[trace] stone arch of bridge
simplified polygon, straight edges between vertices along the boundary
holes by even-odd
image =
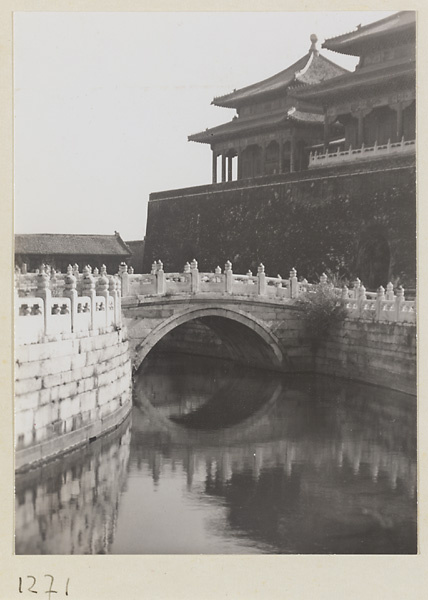
[[[286,359],[277,337],[270,330],[268,326],[250,314],[238,309],[234,309],[212,306],[204,307],[192,307],[171,316],[159,323],[135,348],[134,367],[137,371],[144,359],[160,340],[177,327],[195,319],[206,320],[213,329],[218,333],[221,328],[220,323],[223,322],[223,331],[229,324],[232,328],[234,324],[240,326],[241,331],[246,331],[249,341],[258,341],[260,348],[266,349],[270,358],[270,366],[281,371]]]

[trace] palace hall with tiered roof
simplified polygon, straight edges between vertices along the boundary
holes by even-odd
[[[214,99],[212,103],[220,107],[235,108],[236,114],[230,122],[189,136],[189,140],[210,145],[213,154],[212,183],[218,180],[218,157],[221,157],[221,182],[233,180],[233,158],[237,158],[237,179],[298,171],[328,163],[319,157],[323,150],[345,150],[379,146],[415,140],[415,17],[413,12],[402,12],[378,22],[326,41],[322,47],[341,54],[360,57],[356,72],[350,72],[324,57],[316,48],[317,36],[312,34],[309,52],[291,66],[270,78]],[[318,160],[309,160],[316,154]]]
[[[149,269],[151,262],[159,257],[174,270],[195,256],[203,269],[230,259],[238,270],[256,268],[256,261],[263,261],[267,272],[278,273],[295,266],[308,279],[327,269],[348,278],[359,276],[369,288],[392,282],[414,288],[416,276],[416,12],[402,11],[325,41],[321,49],[358,58],[358,64],[352,73],[328,59],[318,49],[316,35],[311,34],[309,51],[291,66],[268,78],[214,99],[214,105],[236,111],[227,123],[190,135],[188,139],[210,147],[212,154],[212,183],[207,185],[152,193],[149,201],[144,266]],[[173,228],[166,228],[164,223],[174,223]]]
[[[320,54],[316,47],[317,37],[313,33],[309,52],[292,65],[279,73],[267,79],[220,97],[214,98],[212,103],[217,106],[235,109],[237,113],[230,122],[190,136],[188,140],[209,144],[213,154],[212,182],[216,184],[218,177],[218,157],[221,157],[221,182],[232,180],[232,166],[235,156],[237,161],[237,179],[242,179],[286,172],[299,171],[307,166],[307,156],[304,149],[323,140],[323,115],[318,106],[304,100],[296,101],[292,94],[294,90],[306,85],[319,83],[346,73],[346,69],[337,65]]]

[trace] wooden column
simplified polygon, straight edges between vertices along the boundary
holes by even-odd
[[[396,141],[401,141],[404,134],[403,119],[403,114],[404,110],[412,104],[413,100],[409,100],[407,101],[403,101],[388,105],[397,113],[396,122],[396,137],[397,137]]]
[[[238,180],[242,179],[242,151],[239,151],[237,155],[237,178]]]
[[[328,149],[330,133],[330,125],[329,118],[327,114],[324,114],[324,152]]]
[[[362,147],[362,145],[366,143],[364,132],[364,120],[367,115],[371,112],[372,108],[360,108],[351,112],[352,117],[357,118],[357,147]]]
[[[397,141],[401,140],[403,136],[403,105],[401,102],[397,107],[396,111],[397,113],[397,122],[396,129]]]
[[[357,116],[358,122],[358,127],[357,142],[359,147],[361,147],[364,143],[365,142],[364,137],[364,115],[361,111]]]
[[[225,182],[226,180],[226,155],[224,154],[221,155],[222,169],[222,182]]]
[[[218,157],[217,153],[213,150],[212,157],[212,182],[213,184],[217,183],[217,157]]]
[[[261,148],[261,171],[260,175],[265,175],[265,171],[266,153],[266,146],[264,143]]]
[[[294,127],[291,132],[290,147],[290,173],[295,171],[295,161],[296,145],[295,132]]]
[[[232,168],[233,164],[232,162],[233,158],[230,154],[227,158],[228,164],[228,168],[227,179],[228,181],[232,181]]]
[[[280,139],[278,143],[279,143],[279,152],[278,154],[279,156],[278,161],[279,159],[278,172],[280,175],[283,171],[283,141]]]

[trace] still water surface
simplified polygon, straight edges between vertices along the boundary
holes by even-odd
[[[248,553],[348,553],[416,553],[416,398],[371,386],[321,376],[299,375],[288,376],[237,367],[229,363],[176,355],[149,355],[135,384],[135,405],[131,416],[118,430],[67,456],[16,477],[16,554],[65,554]]]

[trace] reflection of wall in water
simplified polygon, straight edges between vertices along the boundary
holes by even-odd
[[[358,532],[364,529],[383,532],[394,531],[397,536],[408,529],[408,537],[400,548],[414,547],[407,540],[413,537],[412,516],[416,517],[416,450],[415,446],[416,416],[414,398],[397,392],[325,377],[305,377],[289,381],[281,398],[264,412],[260,411],[243,423],[219,434],[217,446],[214,437],[208,434],[175,428],[160,430],[157,438],[155,423],[148,423],[139,431],[138,425],[132,443],[139,468],[151,471],[154,482],[161,485],[163,471],[181,469],[186,473],[188,488],[192,489],[193,482],[205,481],[205,494],[217,497],[230,508],[229,517],[236,520],[236,526],[246,528],[259,521],[262,510],[287,521],[286,508],[292,501],[301,515],[313,505],[313,514],[322,513],[332,520],[346,522]],[[328,534],[318,522],[320,537]],[[242,506],[249,519],[242,521]],[[386,544],[386,534],[379,543]],[[387,551],[386,545],[379,551]]]
[[[126,483],[127,470],[130,446],[130,428],[129,419],[114,432],[103,437],[82,449],[65,456],[61,461],[49,463],[42,467],[16,477],[16,554],[106,554],[113,541],[118,509],[119,496]]]

